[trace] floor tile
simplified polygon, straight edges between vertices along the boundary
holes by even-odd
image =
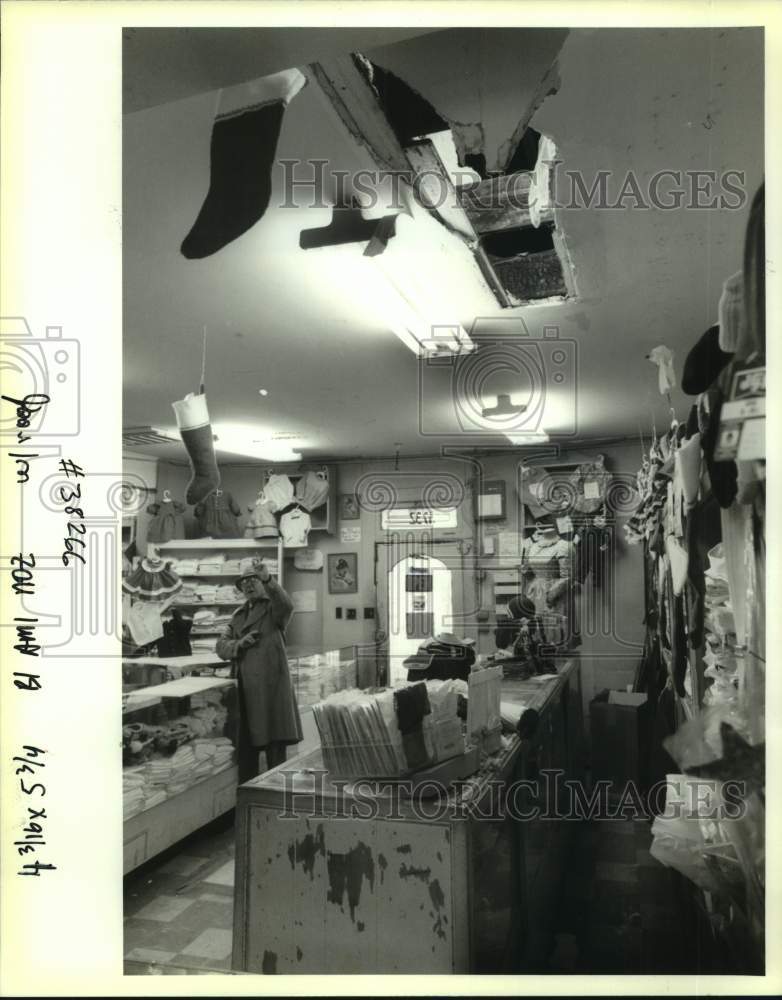
[[[175,952],[162,951],[149,948],[134,948],[125,955],[125,960],[143,962],[154,964],[163,964],[168,962],[175,957]]]
[[[235,874],[235,860],[231,859],[210,875],[202,880],[205,883],[233,887]]]
[[[200,857],[196,857],[183,854],[184,855],[176,855],[160,867],[158,871],[165,874],[169,874],[187,876],[192,874],[200,868],[208,863],[209,859]]]
[[[187,947],[183,948],[180,954],[219,961],[229,957],[232,949],[232,931],[221,928],[209,927],[196,937]]]
[[[208,902],[228,905],[229,906],[233,906],[233,894],[220,895],[210,892],[199,894],[198,900],[204,902]]]
[[[176,919],[189,907],[193,904],[194,900],[184,897],[177,897],[162,895],[154,899],[133,915],[138,919],[151,920],[161,922],[169,922]]]

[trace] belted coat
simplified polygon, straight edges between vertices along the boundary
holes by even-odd
[[[288,665],[284,641],[285,629],[293,612],[293,603],[284,589],[273,578],[264,584],[267,596],[253,602],[247,602],[235,612],[217,643],[216,652],[222,659],[234,661],[240,695],[240,706],[251,744],[255,747],[264,747],[273,742],[295,744],[302,740],[301,722]],[[236,650],[241,637],[253,631],[260,633],[257,643],[243,650]]]

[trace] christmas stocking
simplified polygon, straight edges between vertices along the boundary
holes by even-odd
[[[306,82],[302,73],[293,69],[223,90],[212,133],[210,159],[211,169],[210,184],[206,199],[190,232],[181,245],[181,252],[187,259],[200,259],[215,253],[250,229],[264,215],[271,196],[271,171],[285,108]]]
[[[190,393],[182,400],[172,403],[181,437],[190,458],[193,474],[186,491],[186,501],[190,504],[195,504],[202,500],[220,485],[220,474],[216,463],[212,428],[209,419],[205,394]]]

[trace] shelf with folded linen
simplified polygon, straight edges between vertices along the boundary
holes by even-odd
[[[133,692],[127,699],[123,716],[123,798],[125,819],[158,805],[204,779],[220,773],[233,765],[235,758],[236,705],[234,684],[230,679],[186,676],[174,681]]]

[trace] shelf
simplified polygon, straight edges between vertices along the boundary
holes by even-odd
[[[159,551],[186,550],[201,550],[205,551],[214,550],[233,549],[264,550],[277,550],[279,546],[279,539],[267,543],[251,539],[238,539],[226,538],[224,539],[179,539],[161,543],[150,543]]]
[[[127,710],[134,710],[137,706],[131,703],[141,702],[150,697],[165,698],[173,698],[188,697],[199,694],[207,690],[224,686],[231,686],[236,683],[230,678],[202,677],[186,676],[176,680],[163,684],[138,689],[129,693],[126,705]]]
[[[196,601],[174,602],[169,607],[217,607],[221,606],[228,607],[236,607],[240,606],[244,603],[243,599],[238,601]]]

